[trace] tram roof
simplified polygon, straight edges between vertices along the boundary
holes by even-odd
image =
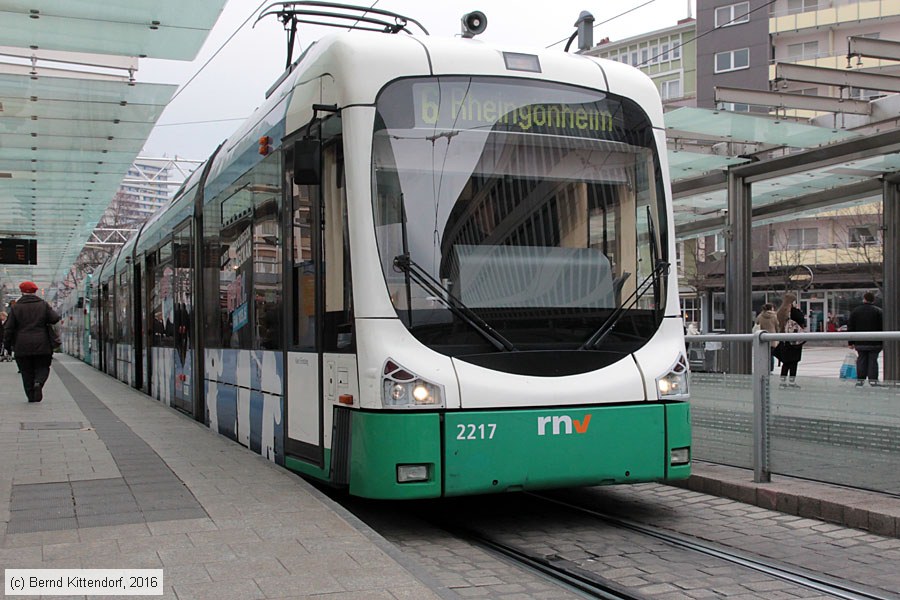
[[[177,0],[82,0],[73,3],[54,0],[13,0],[0,7],[0,212],[0,238],[37,239],[37,265],[1,265],[0,286],[16,296],[18,281],[32,279],[50,296],[55,294],[55,282],[64,279],[178,86],[135,81],[139,57],[187,60],[195,58],[227,0],[207,0],[187,3]]]
[[[139,57],[189,60],[196,56],[227,0],[186,3],[173,0],[82,0],[76,3],[53,0],[13,0],[0,9],[0,173],[0,237],[32,238],[38,241],[37,265],[4,265],[0,271],[0,283],[12,292],[20,279],[32,279],[53,294],[52,282],[64,279],[177,86],[137,82],[126,75],[108,75],[110,71],[126,72],[137,67]],[[882,146],[872,147],[872,126],[857,131],[810,125],[759,115],[682,108],[665,114],[667,133],[675,148],[669,151],[670,176],[673,182],[676,232],[680,238],[719,232],[725,223],[727,169],[759,169],[753,184],[754,222],[788,220],[829,207],[872,201],[881,195],[880,177],[900,171],[900,152],[891,134],[874,136]],[[678,140],[701,140],[709,144],[757,144],[766,151],[750,157],[721,152],[701,154],[687,150]],[[896,94],[873,102],[884,105],[880,113],[897,114],[900,97]],[[828,162],[818,161],[818,149],[834,148]],[[96,36],[97,23],[102,24],[104,36]],[[38,61],[26,64],[33,55]]]

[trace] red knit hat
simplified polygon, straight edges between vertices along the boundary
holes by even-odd
[[[19,284],[19,288],[22,293],[34,293],[38,291],[38,286],[34,282],[30,281],[25,281]]]

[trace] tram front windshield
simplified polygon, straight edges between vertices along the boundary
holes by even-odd
[[[377,101],[373,147],[373,200],[378,250],[390,297],[400,319],[421,342],[445,354],[458,357],[498,351],[570,350],[597,351],[601,349],[587,344],[601,327],[611,330],[602,340],[602,351],[629,352],[644,344],[660,323],[666,271],[655,267],[667,264],[665,196],[652,128],[644,111],[633,101],[588,89],[529,80],[482,77],[437,77],[396,81],[385,88]]]

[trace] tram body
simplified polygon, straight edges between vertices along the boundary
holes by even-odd
[[[325,37],[305,52],[256,113],[186,182],[173,201],[99,270],[91,290],[91,363],[281,465],[372,498],[422,498],[568,486],[675,480],[689,477],[691,440],[686,359],[674,268],[674,233],[660,96],[647,76],[626,65],[578,55],[492,46],[479,41],[351,32]]]
[[[61,320],[57,326],[63,352],[86,362],[92,364],[90,353],[91,336],[89,326],[90,322],[92,274],[88,274],[75,290],[66,297],[57,308],[61,316]]]

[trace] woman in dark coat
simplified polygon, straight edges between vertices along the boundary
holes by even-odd
[[[5,323],[8,317],[8,313],[4,311],[0,311],[0,359],[4,358],[5,351],[4,338]]]
[[[799,387],[795,382],[798,364],[802,357],[802,343],[780,342],[776,350],[776,356],[781,362],[781,386]],[[789,320],[793,320],[802,328],[806,327],[806,320],[801,310],[795,306],[796,296],[792,293],[785,293],[781,305],[777,312],[779,333],[792,333],[785,328]],[[785,377],[789,375],[789,383],[785,384]]]
[[[61,318],[46,302],[36,296],[37,285],[29,281],[24,281],[19,286],[23,295],[10,311],[4,329],[4,345],[13,351],[22,377],[24,389],[29,402],[40,402],[43,398],[42,389],[48,378],[53,351],[49,326],[58,322]]]

